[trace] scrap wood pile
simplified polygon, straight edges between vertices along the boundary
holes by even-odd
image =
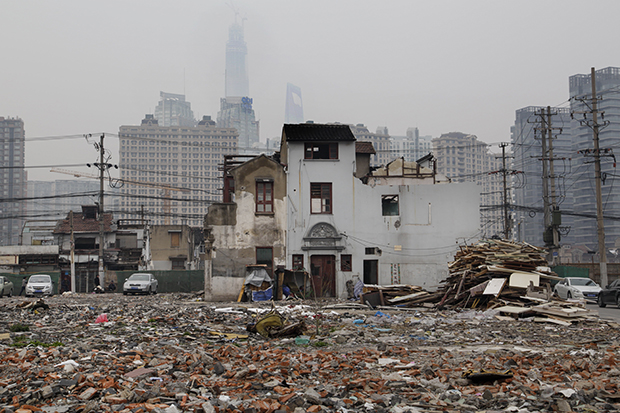
[[[475,245],[460,247],[455,256],[455,260],[449,264],[449,277],[443,281],[443,286],[440,290],[442,296],[438,306],[466,307],[473,308],[487,306],[496,302],[529,302],[538,300],[547,301],[551,298],[550,280],[559,279],[547,266],[547,262],[545,258],[546,250],[538,248],[526,243],[518,243],[502,240],[484,240]]]
[[[551,280],[562,280],[547,267],[546,251],[526,243],[518,243],[502,240],[484,240],[475,245],[462,246],[456,254],[453,262],[449,264],[449,276],[442,282],[442,286],[436,292],[428,292],[421,287],[409,285],[364,285],[361,303],[373,307],[387,306],[402,307],[424,307],[444,309],[458,309],[469,308],[479,310],[496,310],[499,318],[515,318],[534,317],[533,321],[548,322],[569,326],[572,322],[591,319],[595,312],[586,309],[584,303],[573,301],[565,301],[553,296],[551,288]]]

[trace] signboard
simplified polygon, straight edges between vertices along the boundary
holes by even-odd
[[[0,256],[0,265],[17,265],[18,263],[18,256]]]

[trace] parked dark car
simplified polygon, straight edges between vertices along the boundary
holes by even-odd
[[[617,279],[600,291],[598,295],[597,302],[599,307],[605,307],[609,304],[611,305],[615,305],[620,309],[620,279]]]

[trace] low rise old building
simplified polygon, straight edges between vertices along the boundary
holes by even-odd
[[[459,242],[477,236],[479,191],[474,183],[452,184],[445,176],[437,174],[430,160],[425,158],[424,165],[399,158],[379,168],[371,168],[370,157],[376,152],[370,142],[358,142],[347,125],[296,124],[284,125],[280,152],[272,158],[262,155],[230,168],[225,177],[225,203],[212,205],[205,220],[205,232],[213,235],[215,251],[213,261],[214,296],[227,293],[225,286],[240,285],[230,279],[243,276],[245,265],[260,263],[292,269],[306,269],[314,296],[347,297],[346,282],[360,280],[367,284],[414,284],[429,288],[437,285],[447,274],[447,264],[453,257]],[[234,295],[239,289],[229,288],[228,293]]]

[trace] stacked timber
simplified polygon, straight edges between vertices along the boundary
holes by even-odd
[[[473,245],[460,247],[455,256],[455,260],[449,264],[449,276],[442,282],[443,286],[439,290],[442,296],[437,305],[441,307],[472,308],[488,307],[492,302],[512,302],[527,301],[537,297],[544,300],[551,299],[550,280],[559,279],[547,266],[547,262],[545,258],[546,250],[526,243],[519,243],[503,240],[485,240]]]

